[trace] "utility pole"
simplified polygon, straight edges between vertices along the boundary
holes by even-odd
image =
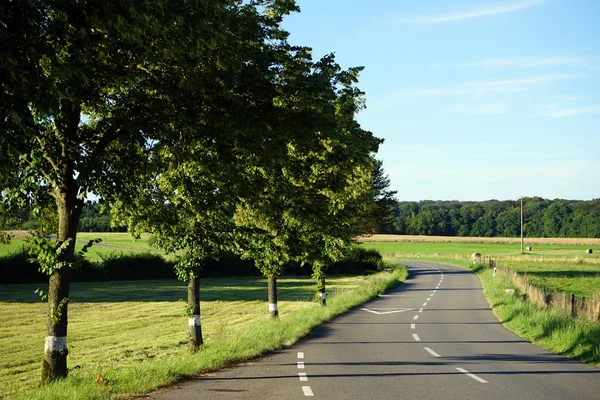
[[[521,202],[520,206],[521,215],[520,213],[521,219],[521,254],[525,253],[524,252],[524,232],[523,227],[524,223],[523,208],[523,197],[520,198]]]

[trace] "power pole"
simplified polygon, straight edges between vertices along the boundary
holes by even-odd
[[[523,208],[523,197],[521,197],[521,205],[520,203],[521,209],[520,207],[521,211],[521,254],[525,253],[524,252],[524,232],[523,227],[524,223]]]

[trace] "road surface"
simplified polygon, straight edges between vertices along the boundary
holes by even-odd
[[[600,399],[600,369],[547,352],[527,342],[505,329],[496,319],[482,293],[480,280],[469,271],[454,266],[420,262],[407,262],[412,277],[391,291],[323,325],[308,337],[293,346],[244,365],[227,369],[151,394],[154,399],[303,399],[310,397],[325,399],[412,399],[478,399],[493,400],[520,399],[537,400]]]

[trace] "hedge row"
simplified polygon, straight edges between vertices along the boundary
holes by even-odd
[[[158,254],[146,253],[124,254],[116,252],[104,257],[100,262],[92,262],[85,260],[74,268],[72,280],[77,282],[166,279],[176,279],[174,268],[174,262],[167,260]],[[48,282],[48,277],[40,272],[37,263],[30,261],[26,251],[22,251],[0,258],[0,284],[31,283]],[[334,263],[330,266],[327,272],[331,274],[362,274],[381,269],[382,265],[382,256],[376,251],[355,247],[349,253],[346,260]],[[206,277],[235,276],[261,276],[260,272],[254,265],[253,261],[243,260],[233,255],[218,260],[205,260],[202,275]],[[311,266],[302,266],[296,263],[289,263],[284,269],[284,275],[311,275]]]

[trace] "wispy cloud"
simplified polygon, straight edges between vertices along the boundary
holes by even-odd
[[[457,66],[463,68],[475,67],[494,68],[498,69],[505,68],[521,68],[542,67],[565,66],[591,68],[590,64],[585,59],[576,57],[570,57],[550,56],[548,57],[526,58],[519,59],[497,58],[486,59],[470,63],[461,64]]]
[[[507,102],[499,102],[491,104],[483,105],[472,105],[458,104],[441,108],[443,112],[472,115],[501,115],[506,113],[507,109]]]
[[[424,24],[433,24],[464,20],[502,14],[518,11],[538,5],[546,2],[549,0],[528,0],[514,3],[475,9],[461,11],[438,15],[421,16],[410,18],[393,20],[388,22],[389,25]]]
[[[581,115],[600,114],[600,105],[595,105],[586,107],[574,108],[561,108],[554,105],[548,105],[550,106],[545,106],[541,112],[543,115],[556,118],[571,117]]]
[[[399,98],[447,96],[458,95],[473,95],[480,96],[489,93],[507,93],[522,92],[530,89],[536,85],[548,83],[555,81],[577,79],[588,76],[584,74],[556,74],[554,75],[543,75],[517,79],[503,80],[475,81],[446,86],[435,88],[412,89],[401,91],[394,95]]]

